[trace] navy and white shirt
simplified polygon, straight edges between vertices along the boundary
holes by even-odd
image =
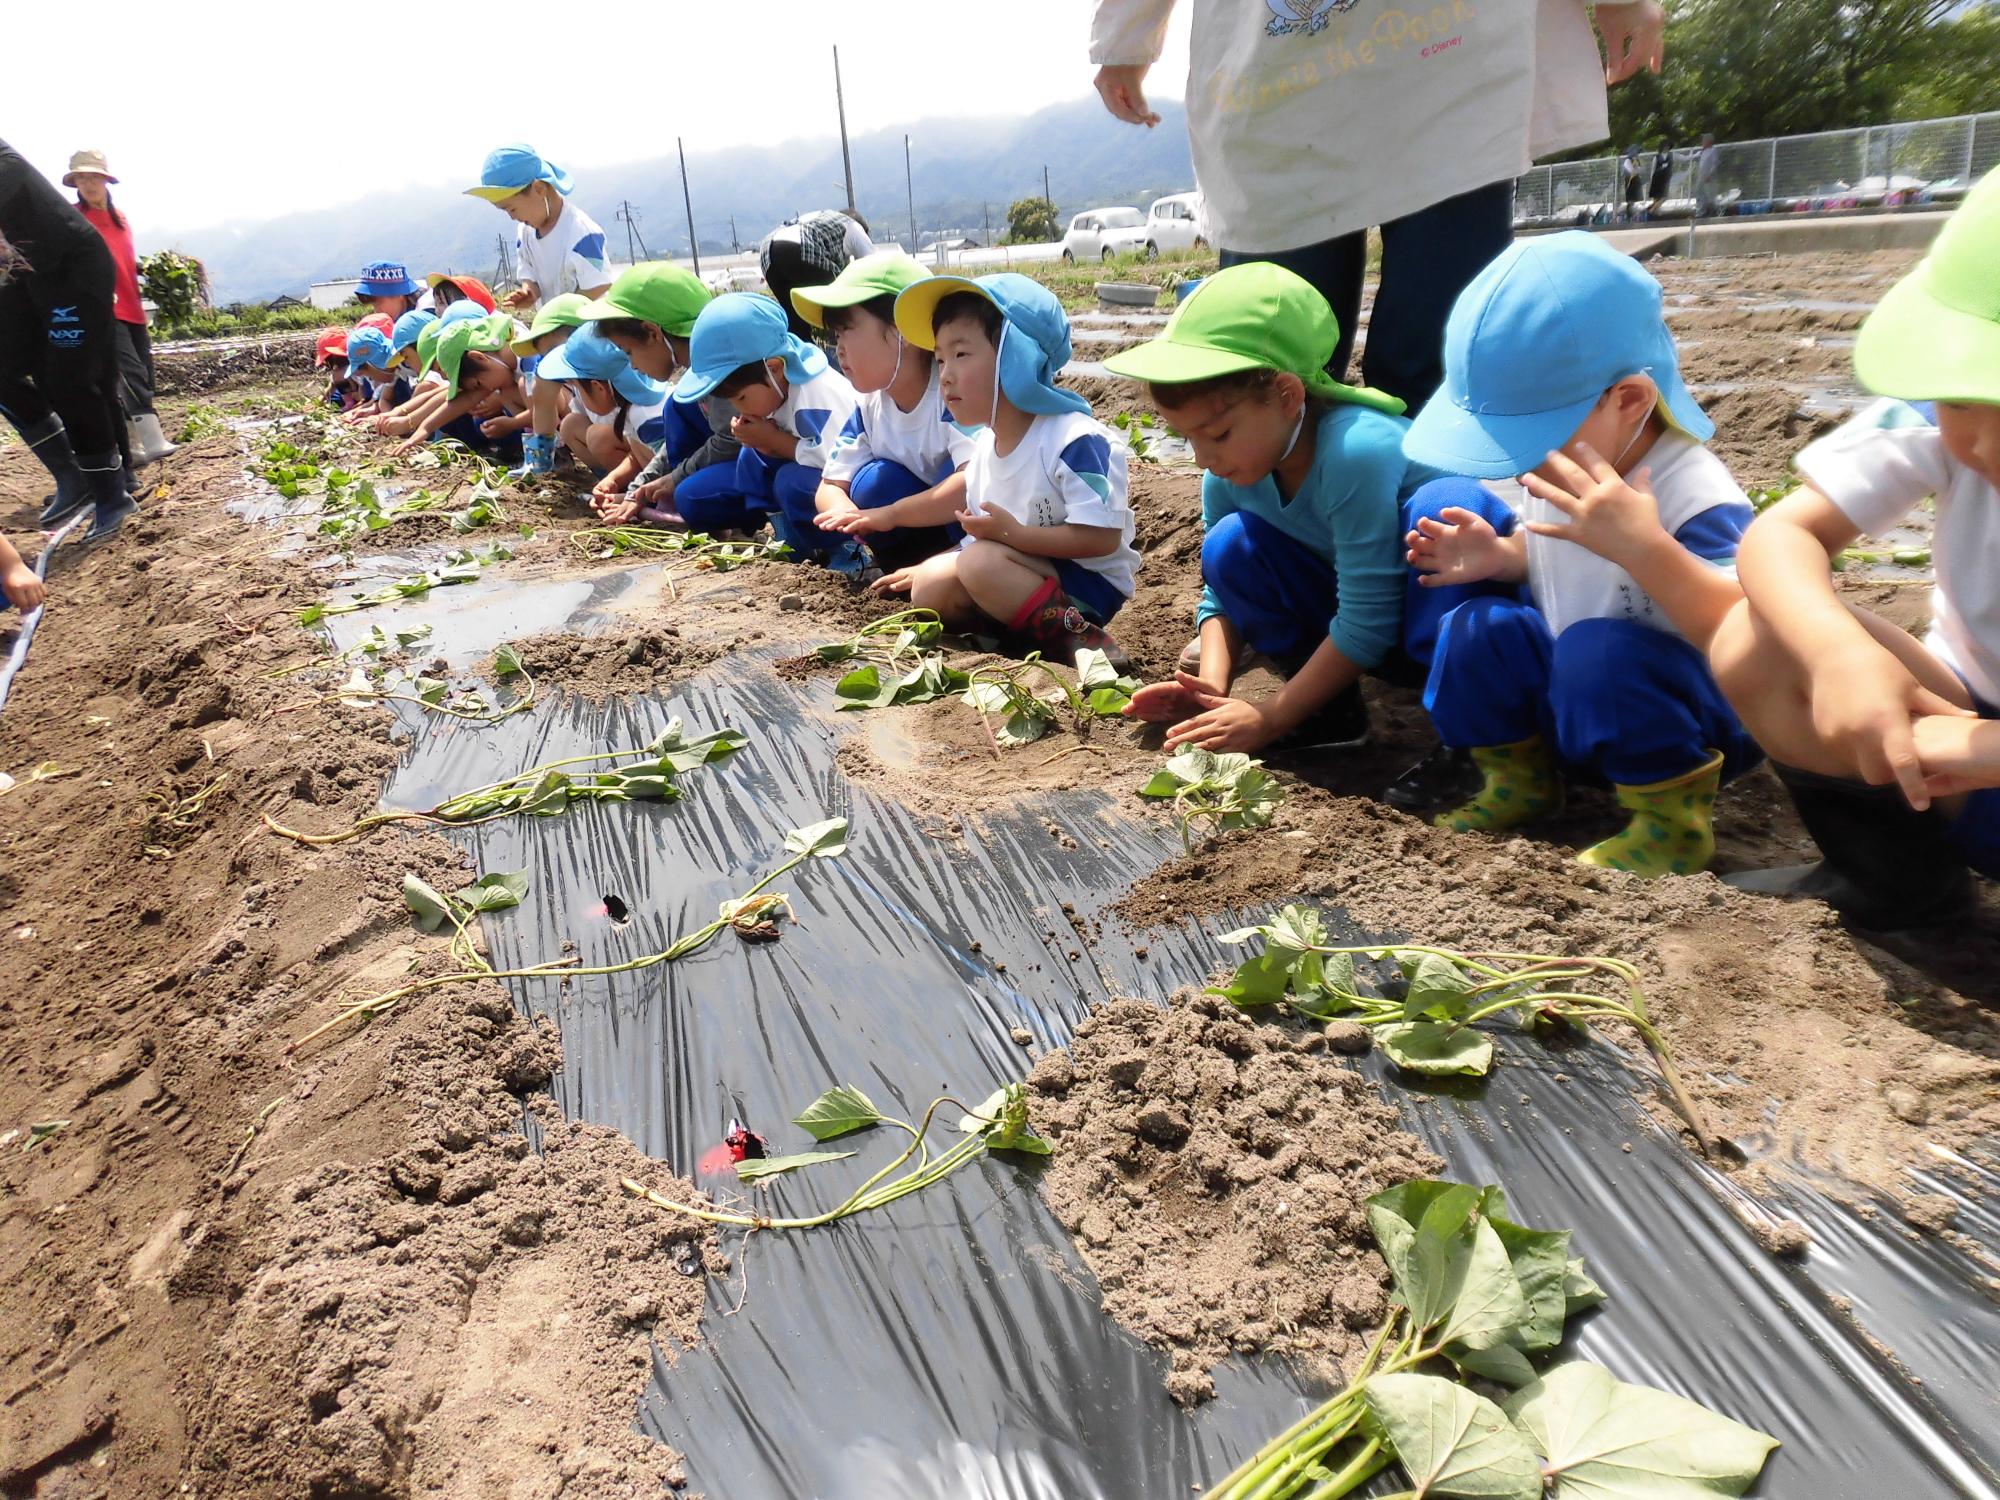
[[[1106,429],[1087,413],[1066,412],[1035,416],[1025,436],[1009,455],[998,455],[992,428],[980,430],[967,470],[967,510],[972,513],[1001,510],[1028,526],[1045,527],[1073,524],[1114,529],[1120,534],[1117,548],[1105,556],[1071,559],[1075,564],[1101,575],[1128,599],[1135,584],[1140,559],[1133,545],[1134,517],[1129,505],[1126,449],[1113,444]]]
[[[858,397],[845,375],[830,367],[806,381],[789,380],[786,398],[770,420],[799,439],[795,461],[808,467],[823,469],[856,408]]]
[[[561,214],[544,236],[525,225],[517,225],[518,274],[521,280],[534,282],[544,303],[565,292],[590,292],[607,285],[612,279],[607,267],[606,237],[600,225],[572,202],[565,200]]]
[[[925,484],[936,485],[971,461],[976,436],[955,424],[941,398],[937,367],[933,364],[930,381],[916,408],[904,413],[885,390],[861,393],[824,466],[827,480],[850,483],[867,463],[880,458],[900,465]]]

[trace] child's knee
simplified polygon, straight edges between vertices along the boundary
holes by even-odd
[[[1223,516],[1207,529],[1202,545],[1201,564],[1204,579],[1211,582],[1239,575],[1252,558],[1255,550],[1252,536],[1242,514],[1238,512]]]

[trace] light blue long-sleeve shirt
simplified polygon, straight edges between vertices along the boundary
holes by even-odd
[[[1405,458],[1401,447],[1408,421],[1356,405],[1336,403],[1319,416],[1313,465],[1298,493],[1289,502],[1281,499],[1273,475],[1245,488],[1207,474],[1202,495],[1205,529],[1234,512],[1247,512],[1275,527],[1324,562],[1337,577],[1338,600],[1329,600],[1328,636],[1345,657],[1364,669],[1379,665],[1400,640],[1406,573],[1400,503],[1407,495],[1439,474]],[[1196,624],[1221,613],[1213,591],[1205,585]]]

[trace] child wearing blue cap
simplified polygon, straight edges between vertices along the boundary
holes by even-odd
[[[376,261],[365,265],[355,294],[358,299],[369,304],[373,311],[392,320],[418,308],[425,289],[411,277],[402,262]]]
[[[735,462],[701,469],[676,486],[673,499],[678,515],[697,530],[754,529],[770,516],[780,537],[807,553],[824,545],[816,529],[808,536],[787,524],[786,513],[810,512],[830,450],[857,404],[854,390],[821,351],[790,333],[785,312],[770,297],[729,292],[703,305],[689,337],[688,370],[673,388],[673,401],[686,406],[716,395],[735,408],[730,434],[743,445]]]
[[[380,315],[373,315],[348,333],[347,360],[349,376],[361,381],[362,401],[340,418],[347,425],[369,425],[392,412],[410,398],[411,386],[392,369],[392,332],[376,325],[381,321]]]
[[[602,475],[592,491],[597,498],[622,495],[633,477],[650,462],[663,437],[669,388],[635,369],[617,346],[586,322],[563,343],[539,359],[538,380],[565,383],[574,397],[571,410],[560,423],[560,437],[578,461]]]
[[[442,397],[442,385],[428,374],[418,375],[414,370],[415,346],[424,328],[438,321],[437,314],[418,310],[405,313],[397,319],[390,333],[387,369],[410,388],[407,397],[386,414],[377,415],[369,424],[380,436],[406,437]]]
[[[541,157],[531,146],[516,144],[498,147],[486,155],[479,185],[465,192],[497,205],[516,225],[516,248],[520,277],[519,286],[499,299],[509,309],[525,308],[570,291],[597,298],[609,287],[605,233],[596,221],[569,200],[574,184],[570,174]]]
[[[880,592],[909,594],[913,605],[933,609],[955,629],[999,628],[1048,659],[1072,665],[1080,648],[1102,650],[1121,671],[1129,664],[1104,627],[1131,595],[1139,563],[1127,493],[1126,459],[1080,394],[1059,387],[1054,379],[1071,354],[1069,324],[1058,299],[1046,287],[1014,272],[978,278],[930,277],[904,288],[895,305],[896,328],[913,346],[934,352],[940,367],[940,392],[955,422],[982,429],[966,469],[966,506],[954,518],[965,535],[958,547],[883,577],[873,586]]]
[[[1415,573],[1405,616],[1405,650],[1430,666],[1424,698],[1445,747],[1469,752],[1482,780],[1477,793],[1433,820],[1458,832],[1515,828],[1561,808],[1565,772],[1609,781],[1628,826],[1580,854],[1582,863],[1649,876],[1700,871],[1713,856],[1712,806],[1720,784],[1754,765],[1761,754],[1714,681],[1704,652],[1720,621],[1742,597],[1732,564],[1753,507],[1722,463],[1701,445],[1714,430],[1683,384],[1657,280],[1592,234],[1575,231],[1519,242],[1486,267],[1454,304],[1446,332],[1446,380],[1404,439],[1410,458],[1461,478],[1433,481],[1411,497],[1408,559]],[[1527,493],[1519,517],[1476,480],[1517,476]]]
[[[440,435],[449,435],[472,447],[497,448],[502,447],[484,438],[477,421],[465,419],[525,411],[528,399],[520,384],[519,363],[511,344],[527,332],[507,314],[498,313],[481,317],[438,321],[435,363],[444,380],[444,400],[434,406],[405,441],[391,451],[399,455],[410,454]]]

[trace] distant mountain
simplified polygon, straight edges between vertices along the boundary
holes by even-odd
[[[1063,215],[1106,203],[1144,203],[1194,184],[1182,106],[1158,100],[1161,124],[1146,132],[1113,120],[1094,96],[1011,119],[925,120],[851,139],[857,206],[882,240],[909,240],[910,214],[904,174],[904,131],[908,132],[918,231],[954,228],[985,241],[987,214],[998,236],[1010,201],[1041,194],[1043,165]],[[304,293],[308,283],[354,274],[366,260],[400,258],[416,270],[457,269],[488,276],[497,261],[497,239],[513,228],[492,206],[462,195],[460,181],[369,196],[356,202],[255,223],[235,223],[175,235],[171,243],[206,262],[218,303]],[[771,227],[799,211],[840,206],[844,192],[839,141],[835,138],[689,154],[688,173],[697,231],[705,254],[729,251],[732,215],[737,239],[748,248]],[[627,259],[627,226],[613,217],[621,201],[630,201],[645,251],[657,256],[687,253],[686,217],[676,157],[602,168],[574,168],[577,200],[605,226],[615,258]]]

